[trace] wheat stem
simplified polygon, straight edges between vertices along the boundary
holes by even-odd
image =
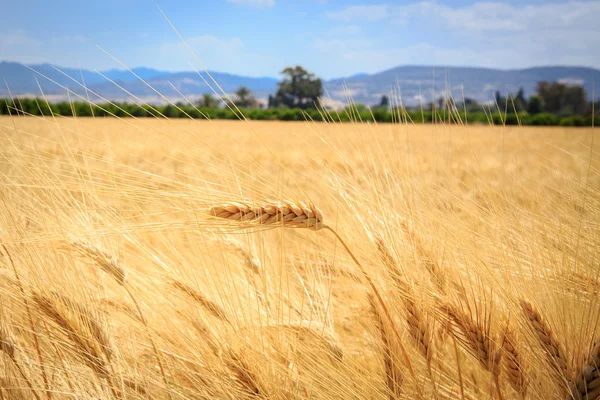
[[[560,382],[564,391],[570,390],[565,383],[571,383],[571,374],[565,350],[555,336],[552,330],[540,312],[530,303],[521,299],[521,307],[540,344],[545,352],[550,365],[552,366],[559,378],[566,381]]]
[[[420,398],[423,398],[418,379],[414,371],[410,358],[406,349],[402,344],[401,336],[395,324],[388,308],[379,291],[370,276],[342,238],[335,230],[328,225],[324,225],[323,228],[329,230],[337,239],[339,241],[358,267],[366,280],[382,308],[383,311],[386,318],[389,322],[398,341],[398,345],[402,353],[406,363],[408,370],[415,382],[416,388]]]
[[[34,343],[34,347],[37,355],[46,395],[49,400],[53,399],[49,386],[49,384],[45,369],[43,355],[40,346],[36,328],[33,319],[30,306],[24,289],[20,279],[20,276],[17,270],[11,255],[5,245],[1,244],[9,260],[15,275],[16,280],[20,291],[27,311],[28,321],[32,334]],[[37,394],[35,394],[37,399]]]

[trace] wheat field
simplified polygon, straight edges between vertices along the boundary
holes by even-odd
[[[600,133],[599,129],[533,128],[447,124],[302,123],[148,119],[0,117],[0,399],[531,399],[595,399],[600,397]]]

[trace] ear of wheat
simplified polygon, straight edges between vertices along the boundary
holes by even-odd
[[[77,321],[81,323],[83,328],[85,328],[98,343],[101,347],[103,352],[108,360],[110,360],[112,356],[112,346],[108,334],[86,306],[68,297],[55,292],[53,292],[51,296],[72,312],[75,317],[76,317]]]
[[[70,244],[73,249],[81,255],[88,258],[99,266],[104,271],[112,276],[119,284],[124,285],[126,276],[125,269],[121,266],[116,258],[93,244],[81,241],[72,241]]]
[[[8,330],[0,319],[0,352],[6,353],[30,389],[33,389],[32,382],[21,367],[21,364],[17,360],[15,353],[15,347],[14,342]],[[4,379],[0,378],[0,396],[2,393],[2,389],[5,385],[4,384]],[[31,390],[32,395],[37,399],[35,400],[40,400],[39,396],[35,390]]]
[[[53,321],[58,327],[62,329],[68,338],[75,344],[79,351],[79,354],[85,363],[100,377],[105,378],[109,377],[108,367],[107,363],[103,357],[103,352],[101,347],[97,341],[86,332],[85,326],[64,307],[61,307],[56,301],[49,297],[40,294],[34,293],[33,297],[34,303],[38,306],[39,310]]]
[[[224,321],[228,321],[228,319],[224,309],[223,308],[207,298],[204,294],[199,291],[180,281],[173,280],[169,283],[175,288],[185,294],[198,303],[211,314],[217,318]]]
[[[401,368],[399,364],[399,360],[393,349],[392,339],[389,333],[389,329],[386,325],[386,321],[381,314],[378,305],[373,298],[373,296],[369,296],[369,302],[371,311],[375,319],[380,335],[383,351],[383,362],[386,375],[386,382],[390,400],[399,398],[402,393],[403,380],[403,376]]]
[[[546,353],[549,362],[552,367],[559,375],[561,379],[566,379],[570,382],[570,370],[566,355],[566,351],[555,336],[552,330],[545,320],[540,312],[530,303],[521,299],[521,307],[540,344]]]
[[[0,321],[0,351],[7,353],[10,357],[14,357],[15,352],[15,348],[13,343],[8,332],[8,331]]]
[[[425,247],[417,234],[407,222],[403,221],[401,225],[407,237],[411,240],[421,264],[426,268],[430,275],[433,282],[441,294],[446,293],[446,285],[447,287],[446,277],[432,252]]]
[[[412,289],[408,284],[405,278],[401,277],[398,265],[394,257],[389,250],[384,240],[376,237],[375,241],[380,257],[386,266],[392,279],[398,288],[404,292],[403,301],[407,312],[406,321],[409,327],[409,333],[419,351],[427,361],[429,367],[434,354],[433,339],[431,333],[431,328],[426,320],[425,316],[414,300],[414,293]]]
[[[147,333],[157,360],[161,374],[165,387],[170,386],[167,379],[161,357],[153,337],[150,333],[145,316],[139,304],[126,281],[126,274],[125,270],[119,263],[116,257],[111,255],[107,252],[90,243],[79,241],[71,241],[70,246],[81,255],[86,257],[97,264],[103,270],[114,278],[125,290],[133,302],[137,310],[140,320],[147,329]],[[170,400],[171,396],[168,391],[167,396]]]
[[[508,378],[509,383],[518,394],[523,398],[526,396],[529,382],[525,370],[524,360],[518,349],[518,338],[508,325],[502,341],[502,348],[504,352],[503,363],[505,372]]]
[[[250,367],[250,365],[244,357],[231,349],[228,349],[226,363],[235,376],[235,381],[242,391],[243,392],[252,397],[261,398],[268,398],[268,391],[257,373]]]
[[[257,205],[250,202],[235,202],[212,206],[208,211],[208,214],[215,217],[238,222],[254,225],[269,226],[279,226],[298,228],[307,228],[313,230],[319,230],[325,227],[323,221],[323,215],[313,204],[299,201],[287,201],[283,202],[271,202],[260,205]]]
[[[497,340],[491,336],[489,321],[487,319],[482,323],[475,320],[468,314],[451,304],[443,304],[441,307],[442,311],[451,319],[462,332],[465,337],[456,336],[457,339],[463,343],[471,355],[473,355],[484,369],[492,373],[498,390],[498,393],[501,397],[499,381],[498,379],[499,373],[499,368],[502,352],[498,349]]]
[[[599,338],[592,346],[588,359],[575,380],[576,392],[576,399],[596,399],[600,398],[600,340]]]
[[[289,323],[285,324],[263,325],[262,328],[266,331],[273,330],[279,332],[287,332],[295,335],[299,338],[317,342],[323,345],[333,357],[339,361],[343,361],[343,350],[338,343],[333,333],[333,332],[327,330],[322,324],[313,321]]]

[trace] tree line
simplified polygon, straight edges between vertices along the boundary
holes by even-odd
[[[413,108],[399,108],[392,105],[388,96],[382,96],[379,103],[371,106],[356,104],[341,111],[325,110],[317,101],[322,95],[323,89],[322,80],[300,66],[285,68],[282,72],[283,77],[275,94],[270,96],[266,104],[256,99],[248,88],[242,86],[235,91],[232,97],[225,100],[216,98],[210,94],[204,94],[193,104],[180,103],[163,105],[120,103],[91,104],[83,102],[66,102],[48,103],[42,99],[21,98],[0,100],[0,114],[29,115],[148,117],[233,119],[244,118],[256,120],[277,120],[292,121],[305,120],[346,122],[351,121],[369,121],[386,122],[409,121],[420,123],[460,121],[513,125],[537,125],[592,126],[594,109],[597,116],[600,109],[600,101],[593,103],[587,100],[583,87],[567,85],[563,83],[542,81],[537,84],[536,93],[527,99],[522,88],[515,94],[502,95],[498,90],[495,94],[493,105],[484,105],[468,98],[456,104],[452,99],[439,98],[436,102]]]

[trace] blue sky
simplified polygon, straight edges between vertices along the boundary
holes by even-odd
[[[210,1],[156,0],[206,67],[211,70],[253,76],[276,76],[285,66],[299,64],[325,78],[341,77],[363,72],[372,73],[399,65],[478,66],[497,68],[517,68],[545,65],[576,65],[600,68],[600,1],[544,1],[532,0],[500,2],[459,0],[370,2],[366,0],[214,0]],[[50,62],[65,67],[78,67],[101,70],[121,67],[97,46],[101,47],[130,67],[143,66],[174,71],[192,69],[188,63],[194,62],[152,0],[52,1],[0,1],[0,59],[28,63]]]

